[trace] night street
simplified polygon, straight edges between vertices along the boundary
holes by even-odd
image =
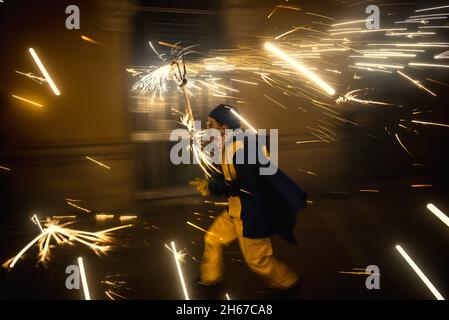
[[[236,240],[224,250],[225,281],[215,288],[198,285],[205,236],[222,237],[207,231],[217,216],[228,209],[227,194],[202,196],[190,181],[202,177],[209,188],[218,181],[201,140],[212,122],[222,133],[233,126],[212,116],[211,110],[222,104],[238,117],[238,128],[272,129],[269,156],[307,195],[307,208],[298,212],[294,232],[298,245],[289,244],[277,235],[271,237],[274,255],[299,274],[299,289],[286,299],[313,300],[445,300],[449,295],[449,169],[449,41],[449,4],[437,0],[398,4],[392,1],[189,1],[112,0],[106,1],[0,0],[0,40],[2,44],[0,80],[0,266],[0,300],[187,300],[187,292],[191,300],[276,300],[272,290],[248,266]],[[177,164],[171,152],[179,140],[169,138],[179,129],[187,133],[188,149],[202,164]],[[228,179],[221,164],[218,175],[240,205],[255,195],[237,185],[242,166]],[[69,265],[81,272],[76,290],[68,286]],[[277,209],[270,213],[278,220],[286,213]],[[195,136],[193,121],[201,121],[199,135]],[[269,194],[263,207],[274,201]],[[242,214],[244,229],[250,224]],[[377,284],[369,289],[371,277]]]

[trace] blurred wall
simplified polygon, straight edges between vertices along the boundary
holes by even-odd
[[[2,46],[2,67],[0,71],[1,116],[0,121],[0,165],[10,168],[11,172],[0,176],[5,199],[13,207],[18,207],[28,210],[59,208],[66,198],[82,199],[95,210],[126,207],[134,191],[133,152],[128,140],[127,85],[125,73],[129,52],[129,35],[133,8],[130,1],[83,1],[19,0],[2,3],[0,7],[0,34]],[[47,84],[39,84],[24,76],[14,73],[18,71],[42,76],[28,51],[31,46],[35,49],[61,92],[61,96],[55,96]],[[67,5],[76,5],[80,8],[81,30],[68,30],[65,23],[68,16],[65,12]],[[44,106],[39,108],[13,98],[12,94],[36,101]],[[111,171],[86,160],[86,155],[110,165]],[[98,42],[92,43],[81,39],[82,34]]]

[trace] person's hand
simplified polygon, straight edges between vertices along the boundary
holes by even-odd
[[[190,181],[188,185],[195,186],[198,192],[203,196],[209,196],[210,194],[210,192],[208,186],[208,180],[205,179],[195,178],[195,180]]]

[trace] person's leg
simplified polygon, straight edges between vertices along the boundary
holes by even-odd
[[[204,250],[200,266],[201,278],[201,283],[205,285],[213,285],[219,282],[223,279],[223,247],[228,245],[238,237],[231,219],[227,211],[225,211],[217,217],[204,237]]]
[[[298,275],[286,265],[274,257],[271,242],[269,238],[253,239],[239,237],[239,241],[243,256],[250,269],[262,278],[270,288],[282,290],[291,288],[298,282]]]

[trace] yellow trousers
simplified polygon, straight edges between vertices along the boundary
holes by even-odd
[[[212,285],[222,280],[224,271],[223,264],[223,248],[228,245],[234,240],[238,239],[239,243],[244,259],[251,270],[260,276],[266,283],[268,287],[278,289],[285,289],[290,287],[296,283],[298,279],[297,274],[283,263],[278,260],[274,257],[270,238],[266,238],[252,239],[243,237],[243,225],[240,217],[240,213],[234,214],[229,210],[224,212],[217,217],[209,229],[205,236],[205,246],[200,268],[201,274],[201,281],[207,285]]]

